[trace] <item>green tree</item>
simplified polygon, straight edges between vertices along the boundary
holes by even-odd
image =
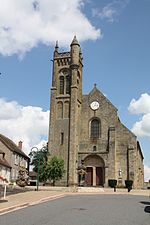
[[[65,171],[64,168],[64,161],[61,157],[55,156],[53,156],[48,162],[47,164],[46,171],[47,174],[49,179],[52,180],[53,184],[53,186],[55,186],[55,182],[61,179],[62,178]]]
[[[45,184],[48,178],[47,170],[46,169],[49,155],[48,146],[46,145],[42,147],[38,152],[36,151],[31,151],[29,155],[31,157],[32,157],[31,165],[33,165],[33,171],[38,172],[39,172],[39,180],[40,182],[44,182],[44,184]]]

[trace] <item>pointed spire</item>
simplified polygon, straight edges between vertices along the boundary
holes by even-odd
[[[55,47],[55,51],[58,51],[59,46],[58,45],[58,41],[57,39]]]
[[[80,46],[78,41],[76,37],[76,35],[75,35],[72,41],[71,46],[74,45],[79,45]]]

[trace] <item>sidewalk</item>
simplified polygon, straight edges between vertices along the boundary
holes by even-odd
[[[119,195],[117,194],[136,195],[147,196],[150,200],[150,190],[133,190],[129,193],[128,194],[127,189],[119,189],[117,188],[115,193],[113,188],[92,188],[92,189],[84,187],[79,190],[77,191],[79,192],[71,192],[71,190],[64,187],[40,187],[38,191],[31,190],[31,188],[27,191],[22,193],[14,194],[8,196],[7,195],[5,201],[2,197],[0,200],[0,215],[1,215],[10,211],[11,211],[31,205],[37,204],[41,202],[47,201],[51,199],[55,199],[63,197],[67,195],[71,195],[94,194],[114,194]]]
[[[60,192],[56,191],[50,191],[52,190],[47,191],[41,190],[43,191],[39,190],[41,191],[29,191],[22,193],[15,194],[7,196],[5,200],[2,197],[0,200],[0,215],[7,212],[15,210],[19,208],[22,208],[27,206],[32,205],[49,200],[50,199],[54,199],[65,196],[65,193]]]

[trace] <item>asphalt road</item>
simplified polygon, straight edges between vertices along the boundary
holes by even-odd
[[[76,195],[74,196],[69,196],[59,199],[32,206],[0,216],[0,225],[150,225],[150,198],[142,196],[120,195]]]

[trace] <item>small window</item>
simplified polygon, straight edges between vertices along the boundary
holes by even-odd
[[[99,138],[100,134],[100,123],[98,119],[93,119],[91,122],[91,138]]]
[[[93,146],[93,151],[96,151],[97,150],[96,146]]]
[[[62,131],[60,138],[60,144],[63,145],[64,141],[64,133]]]

